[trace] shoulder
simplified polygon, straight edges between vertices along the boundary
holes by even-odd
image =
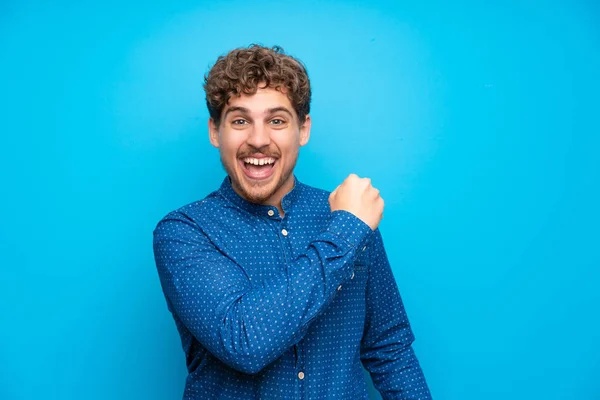
[[[214,216],[223,205],[223,198],[218,193],[218,191],[214,191],[202,199],[189,203],[171,211],[162,217],[158,222],[155,228],[155,232],[162,226],[168,224],[168,222],[175,222],[186,223],[192,225],[197,225],[198,222],[205,220],[211,216]]]
[[[328,200],[331,193],[331,191],[329,191],[309,185],[304,183],[300,183],[302,192],[301,195],[303,200],[312,202],[317,203],[324,203],[328,204]]]
[[[330,213],[330,209],[329,200],[330,192],[307,184],[301,183],[299,192],[296,200],[295,213],[303,218],[308,218],[312,220],[321,220],[325,223]]]

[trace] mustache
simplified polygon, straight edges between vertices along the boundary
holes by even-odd
[[[266,157],[280,158],[280,154],[278,151],[274,150],[267,149],[261,148],[262,149],[254,148],[250,148],[242,150],[238,154],[238,158],[251,157],[259,155]]]

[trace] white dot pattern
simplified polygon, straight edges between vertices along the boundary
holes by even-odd
[[[171,212],[160,221],[154,231],[154,255],[163,291],[182,341],[188,372],[183,399],[369,399],[361,366],[369,370],[375,387],[385,399],[431,399],[430,393],[423,373],[412,347],[414,337],[378,230],[372,231],[364,222],[346,211],[329,212],[328,192],[300,183],[296,178],[294,188],[282,199],[283,219],[275,207],[250,203],[232,189],[230,179],[226,176],[220,188],[203,199]]]

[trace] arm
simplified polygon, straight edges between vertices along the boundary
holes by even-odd
[[[431,399],[431,395],[423,373],[411,345],[415,339],[409,323],[405,309],[384,248],[380,230],[376,229],[370,251],[371,264],[367,287],[367,313],[364,336],[361,345],[361,361],[370,374],[375,387],[381,393],[383,400],[408,400],[417,399],[424,400]]]
[[[305,253],[287,265],[274,278],[259,282],[251,282],[244,270],[216,248],[198,225],[183,214],[175,212],[161,220],[154,231],[154,255],[162,287],[171,311],[175,313],[194,337],[214,355],[227,365],[242,372],[252,374],[257,373],[281,355],[304,336],[310,324],[326,307],[337,293],[337,287],[351,275],[358,249],[367,242],[373,231],[357,217],[346,211],[335,211],[326,230],[310,243]]]

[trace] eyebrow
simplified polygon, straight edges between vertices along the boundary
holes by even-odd
[[[277,112],[284,112],[290,115],[290,117],[293,117],[293,115],[286,107],[280,106],[278,107],[276,107],[268,109],[265,111],[269,114],[273,114]]]
[[[225,119],[229,113],[239,111],[243,113],[249,113],[249,109],[239,106],[234,106],[228,109],[227,109],[223,117],[223,119]]]
[[[246,114],[250,114],[250,110],[247,108],[240,106],[234,106],[228,109],[227,109],[223,117],[223,119],[225,119],[229,113],[235,112],[238,111]],[[293,117],[293,115],[290,110],[289,111],[286,107],[280,106],[272,108],[265,109],[265,113],[268,114],[273,114],[277,112],[284,112],[290,115],[290,117]]]

